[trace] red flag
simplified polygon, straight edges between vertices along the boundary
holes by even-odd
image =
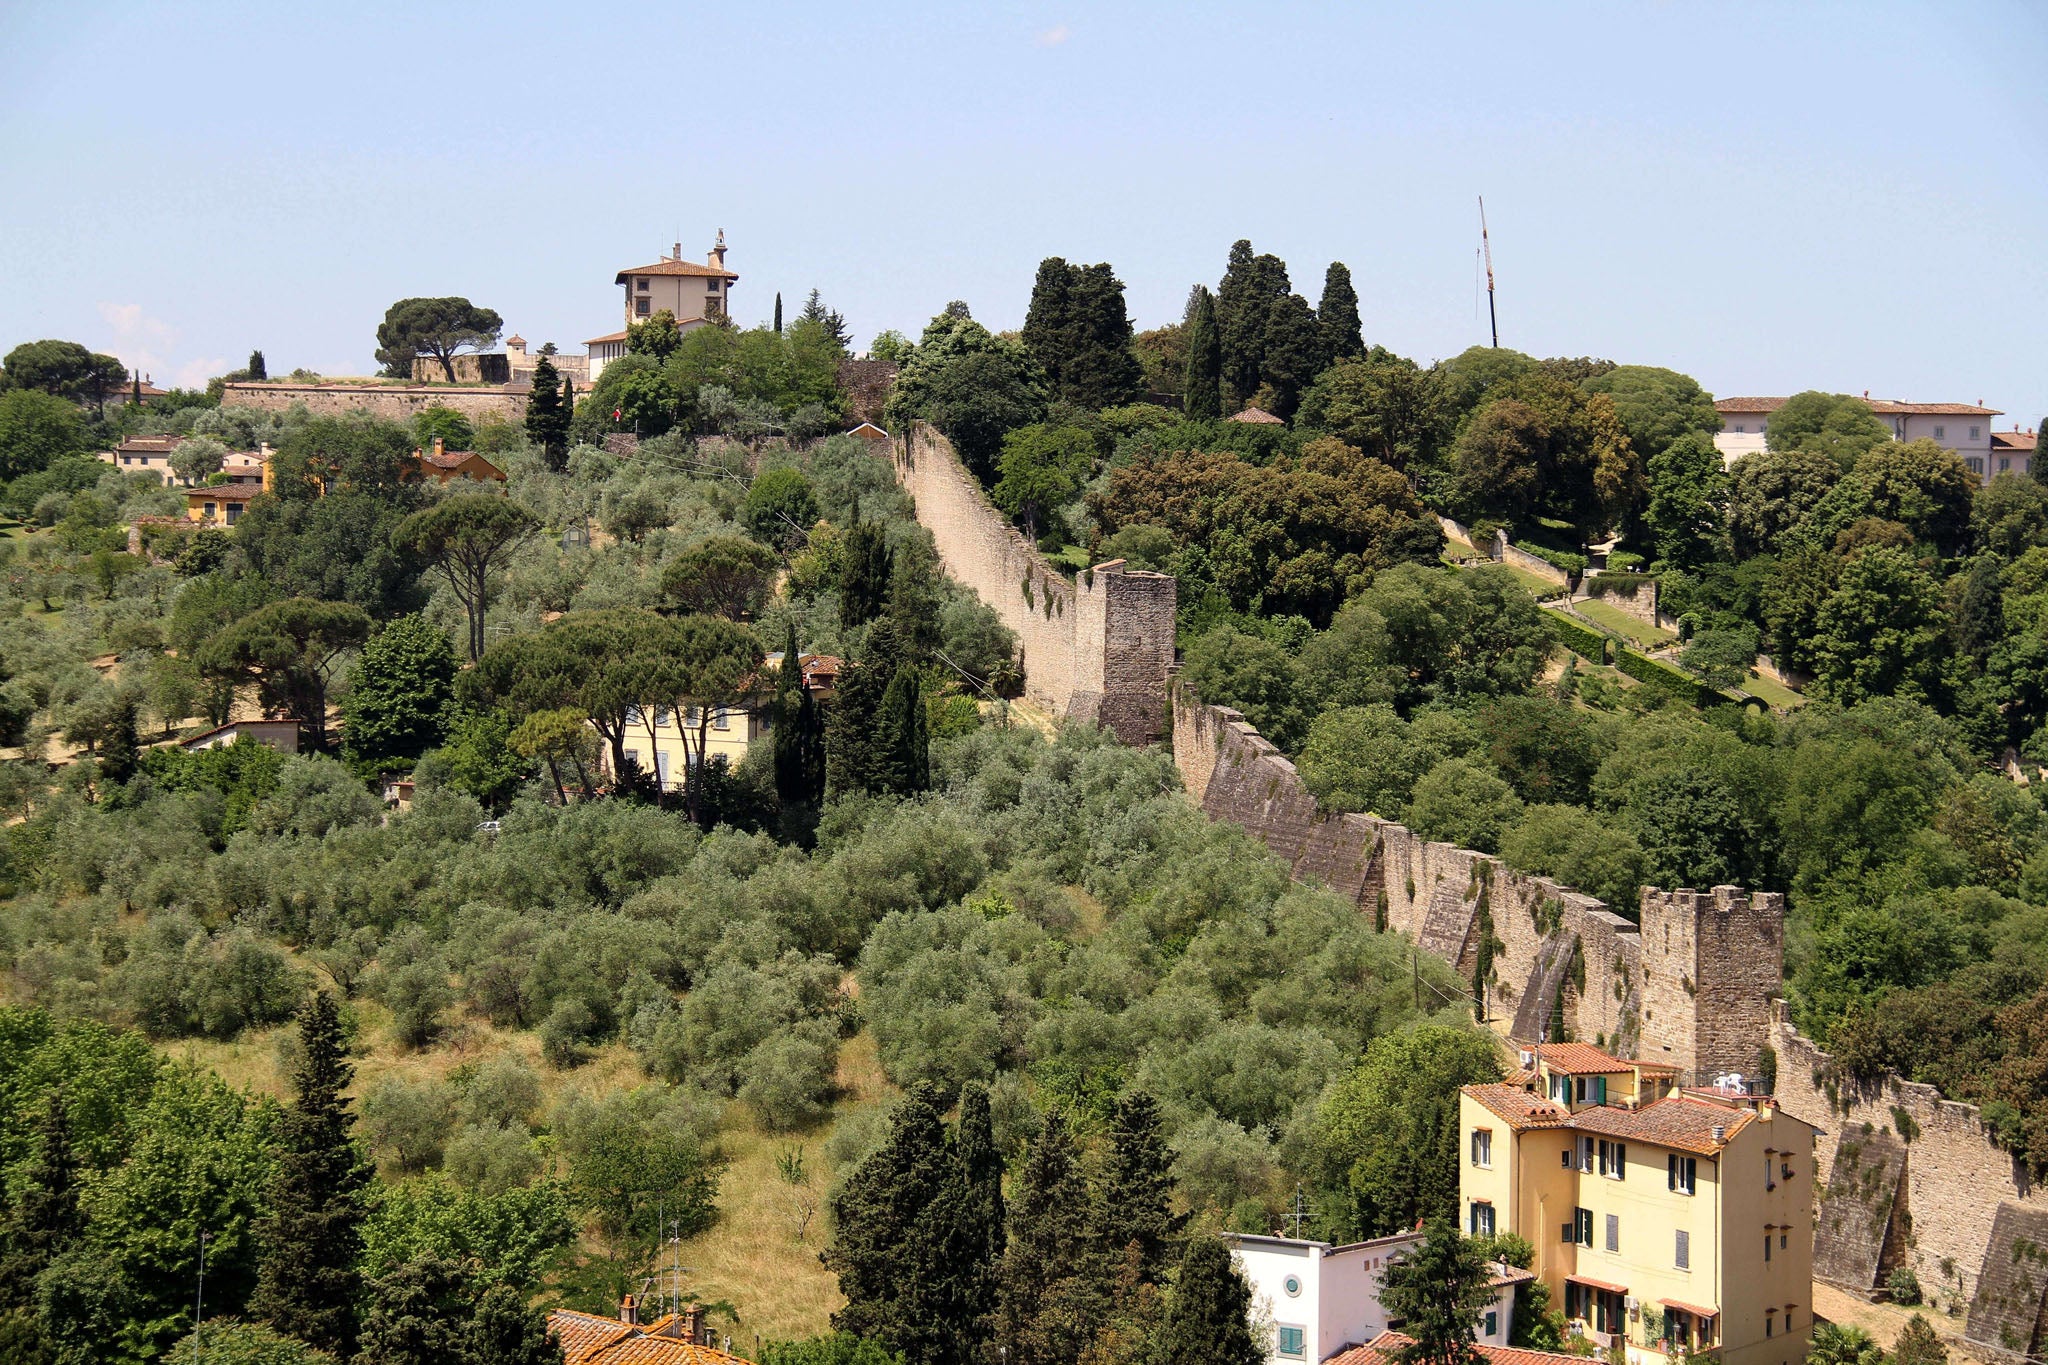
[[[612,417],[615,423],[619,422],[622,417],[622,409],[615,408],[613,412]]]

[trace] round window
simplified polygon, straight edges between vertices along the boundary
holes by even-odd
[[[1300,1280],[1297,1276],[1289,1275],[1283,1281],[1285,1292],[1291,1297],[1297,1297],[1301,1294],[1302,1285]]]

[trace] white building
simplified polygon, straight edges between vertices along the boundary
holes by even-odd
[[[1381,1276],[1387,1265],[1421,1243],[1422,1233],[1412,1232],[1341,1246],[1301,1239],[1226,1233],[1236,1264],[1251,1286],[1253,1322],[1260,1329],[1270,1328],[1266,1359],[1273,1365],[1314,1365],[1353,1347],[1369,1343],[1393,1326],[1380,1303]],[[1495,1297],[1476,1323],[1475,1339],[1483,1345],[1505,1346],[1508,1340],[1516,1285],[1533,1279],[1531,1272],[1501,1265],[1494,1281]]]
[[[1957,453],[1975,476],[1987,484],[1996,472],[1991,421],[2000,411],[1981,406],[1955,403],[1919,403],[1870,399],[1866,393],[1862,401],[1891,428],[1893,439],[1902,442],[1927,438]],[[1744,455],[1764,450],[1769,417],[1787,402],[1786,397],[1737,397],[1718,400],[1715,405],[1721,417],[1721,429],[1714,442],[1728,468]]]
[[[2031,470],[2031,463],[2037,450],[2038,434],[2034,429],[2022,430],[2016,427],[2012,431],[1992,433],[1989,473],[1994,477],[2005,472],[2027,477]]]
[[[665,309],[673,314],[681,330],[688,331],[714,319],[729,316],[729,290],[739,277],[724,267],[726,247],[722,229],[703,265],[681,259],[680,242],[675,243],[672,252],[652,264],[619,271],[614,282],[624,290],[623,330],[588,340],[587,380],[594,385],[606,364],[626,354],[627,328]]]

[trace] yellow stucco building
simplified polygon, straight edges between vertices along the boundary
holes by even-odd
[[[1466,1087],[1461,1094],[1461,1210],[1467,1233],[1516,1232],[1535,1246],[1534,1269],[1568,1319],[1604,1350],[1623,1341],[1630,1365],[1663,1365],[1670,1354],[1713,1355],[1726,1365],[1798,1365],[1811,1331],[1815,1129],[1762,1098],[1731,1089],[1682,1089],[1671,1069],[1618,1059],[1586,1043],[1542,1044],[1523,1053],[1524,1067],[1505,1082]]]

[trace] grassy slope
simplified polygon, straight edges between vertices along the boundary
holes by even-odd
[[[1674,632],[1653,627],[1596,598],[1589,598],[1574,604],[1575,611],[1601,628],[1620,634],[1640,646],[1654,648],[1674,641],[1677,637]]]

